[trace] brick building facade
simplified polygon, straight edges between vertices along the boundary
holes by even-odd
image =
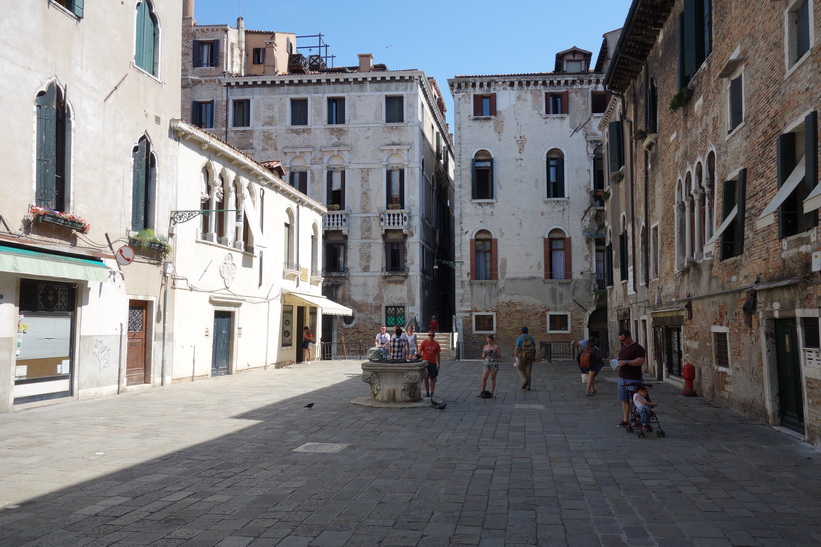
[[[818,118],[821,78],[821,4],[816,0],[795,0],[752,3],[740,0],[634,0],[604,83],[615,95],[600,126],[605,136],[610,194],[606,211],[608,253],[613,266],[608,295],[610,324],[631,328],[648,350],[647,374],[671,382],[681,382],[685,365],[695,366],[697,393],[751,417],[796,432],[815,444],[821,444],[821,362],[819,358],[819,307],[818,240]]]

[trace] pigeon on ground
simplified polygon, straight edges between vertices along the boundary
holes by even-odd
[[[306,405],[305,404],[304,408],[312,408],[314,405],[314,403],[310,403]]]
[[[434,405],[435,408],[441,411],[441,410],[445,410],[446,406],[447,408],[447,403],[444,403],[440,404]]]

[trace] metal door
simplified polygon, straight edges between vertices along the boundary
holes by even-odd
[[[136,301],[129,301],[127,346],[126,385],[133,385],[146,383],[146,333],[147,303],[143,301]]]
[[[212,365],[211,376],[217,376],[226,375],[229,371],[230,345],[232,317],[231,312],[221,311],[215,311],[214,318],[214,332],[212,358]]]
[[[796,319],[775,319],[776,352],[779,405],[779,412],[782,425],[790,429],[804,433],[804,415],[802,389],[802,381],[798,353],[796,327]]]

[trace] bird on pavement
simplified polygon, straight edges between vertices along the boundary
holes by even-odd
[[[446,406],[447,408],[447,403],[440,403],[442,404],[438,404],[434,405],[434,409],[435,408],[441,411],[441,410],[445,410]]]
[[[313,407],[314,405],[314,403],[310,403],[306,405],[305,404],[304,408],[309,408],[309,409]]]

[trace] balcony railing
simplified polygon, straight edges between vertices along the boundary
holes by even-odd
[[[339,230],[346,234],[348,233],[348,221],[350,212],[346,210],[339,210],[333,211],[329,210],[324,216],[323,223],[323,228],[326,230]]]
[[[383,211],[380,216],[380,224],[383,232],[390,229],[400,229],[407,233],[409,226],[409,211],[405,209],[390,209]]]

